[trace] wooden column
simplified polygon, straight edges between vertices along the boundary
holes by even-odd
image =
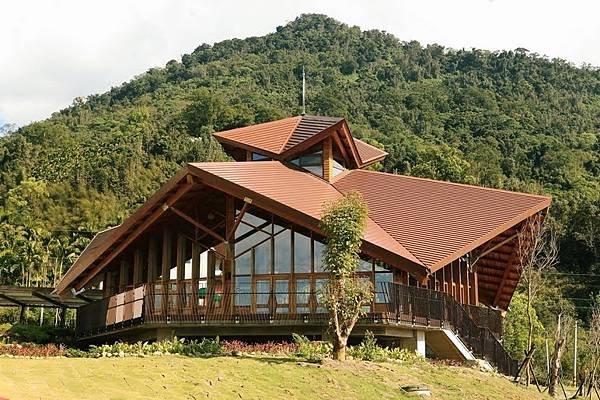
[[[470,304],[470,284],[469,275],[470,275],[468,266],[467,262],[464,262],[463,269],[463,275],[462,280],[464,287],[464,303],[466,304]]]
[[[148,266],[147,282],[150,283],[155,282],[158,276],[158,267],[159,263],[158,258],[158,247],[157,238],[150,236],[148,244],[148,255],[147,253],[148,258],[147,262]]]
[[[106,297],[110,296],[111,292],[111,288],[112,282],[111,275],[110,271],[106,270],[105,270],[104,274],[103,287],[104,297]]]
[[[127,261],[125,259],[121,259],[120,263],[119,276],[119,291],[120,293],[124,291],[127,285],[128,265]]]
[[[142,253],[141,249],[137,248],[134,252],[133,273],[133,286],[136,287],[140,284],[142,283]]]
[[[186,252],[186,237],[180,233],[177,237],[177,250],[176,257],[177,275],[177,279],[178,283],[185,279],[185,274]]]
[[[162,249],[162,269],[162,282],[167,283],[170,278],[170,272],[172,257],[172,252],[173,248],[172,243],[172,235],[170,229],[165,228],[163,232]]]
[[[200,245],[197,243],[192,243],[192,266],[191,277],[193,281],[197,280],[199,279],[200,271]]]
[[[224,293],[233,293],[233,275],[234,253],[234,247],[232,242],[225,242],[225,259],[223,265],[224,270],[222,275],[223,283],[223,289]],[[226,237],[233,237],[233,232],[235,221],[235,198],[231,196],[226,196]],[[230,304],[225,304],[224,307],[231,307],[233,301],[232,297]]]
[[[331,137],[329,137],[323,141],[323,168],[324,176],[323,176],[325,180],[330,181],[333,176],[333,158],[332,141]]]
[[[479,305],[478,286],[478,273],[476,268],[473,272],[472,281],[472,288],[473,293],[472,300],[474,305]]]

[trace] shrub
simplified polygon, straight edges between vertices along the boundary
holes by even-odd
[[[9,329],[5,335],[12,341],[42,344],[53,343],[71,343],[73,338],[73,330],[69,328],[59,327],[44,325],[40,326],[38,325],[16,324]]]
[[[195,340],[176,339],[150,343],[146,342],[139,342],[131,344],[120,342],[98,346],[91,345],[88,354],[93,357],[119,357],[132,356],[155,355],[178,354],[188,356],[201,356],[216,355],[221,353],[221,349],[218,336],[215,340],[204,338],[201,341]]]
[[[305,336],[293,333],[292,337],[297,347],[295,354],[298,357],[304,358],[310,361],[319,361],[323,359],[332,355],[333,347],[330,342],[318,341],[311,341]]]
[[[24,345],[18,344],[0,344],[0,355],[3,356],[37,357],[50,357],[67,356],[67,351],[65,347],[52,344],[39,345],[37,344],[28,344]]]
[[[297,350],[297,346],[295,343],[283,342],[273,342],[271,341],[263,343],[248,343],[237,340],[233,340],[231,341],[225,341],[221,343],[221,348],[223,352],[230,353],[232,352],[266,354],[275,355],[287,355],[287,356],[295,354]]]
[[[366,330],[363,341],[357,346],[351,346],[349,349],[349,355],[354,358],[366,361],[383,361],[387,359],[388,348],[383,348],[378,346],[374,334],[370,331]]]

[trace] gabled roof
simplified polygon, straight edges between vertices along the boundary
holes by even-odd
[[[351,136],[344,118],[336,117],[315,116],[303,115],[255,125],[214,133],[215,137],[222,143],[236,147],[241,147],[248,150],[261,152],[273,158],[282,160],[292,157],[301,149],[308,145],[316,144],[322,135],[328,133],[332,134],[338,129],[346,134],[340,142],[351,150],[355,148],[358,158],[355,164],[360,168],[381,160],[386,156],[387,152],[370,145]],[[352,154],[353,150],[348,152]]]
[[[173,203],[194,184],[193,175],[198,182],[240,198],[251,197],[255,205],[300,225],[318,232],[323,205],[353,190],[361,191],[369,207],[369,217],[362,247],[370,254],[376,253],[384,261],[404,268],[422,277],[461,257],[529,217],[547,208],[551,199],[546,197],[432,180],[361,170],[349,170],[341,174],[331,183],[278,161],[256,162],[191,163],[187,165],[162,187],[155,195],[120,226],[100,233],[91,242],[57,286],[57,292],[64,292],[82,276],[88,280],[93,277],[90,271],[123,246],[129,236],[149,226],[164,209],[164,205]]]
[[[333,182],[334,187],[343,193],[356,190],[362,193],[370,209],[370,215],[373,220],[414,255],[433,272],[467,253],[530,216],[549,207],[551,199],[547,197],[406,176],[362,170],[352,170],[346,172]]]
[[[317,231],[323,207],[326,203],[341,198],[342,194],[326,181],[317,177],[297,169],[289,167],[278,161],[268,161],[264,162],[240,162],[194,163],[188,164],[192,173],[199,177],[202,181],[211,180],[216,188],[221,188],[225,185],[232,184],[236,185],[238,190],[244,191],[244,196],[251,196],[258,207],[265,207],[266,203],[275,202],[287,208],[287,213],[300,213],[302,220],[300,224]],[[403,246],[369,217],[363,239],[373,245],[388,251],[405,260],[419,266],[424,266],[421,262]],[[263,200],[257,199],[257,194]]]

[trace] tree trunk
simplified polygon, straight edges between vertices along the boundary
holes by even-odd
[[[341,361],[345,361],[346,359],[346,353],[347,337],[337,336],[339,335],[335,334],[333,340],[333,359],[336,360]]]
[[[562,350],[562,344],[556,344],[555,349],[552,355],[550,365],[550,373],[548,391],[550,396],[555,397],[557,393],[558,376],[560,368],[560,362]]]
[[[531,351],[533,339],[533,324],[531,298],[531,293],[528,287],[527,311],[528,323],[528,333],[527,348],[527,352]],[[531,369],[529,366],[532,360],[528,360],[526,367],[526,386],[529,386],[531,379]]]

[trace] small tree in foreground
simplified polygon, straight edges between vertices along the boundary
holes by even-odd
[[[333,358],[337,360],[345,360],[347,342],[353,328],[363,312],[363,307],[369,304],[373,295],[372,287],[370,282],[359,279],[356,273],[359,263],[359,255],[362,238],[368,216],[368,208],[361,194],[356,192],[351,192],[334,202],[327,204],[324,209],[321,221],[321,228],[326,236],[327,240],[323,261],[324,269],[331,274],[322,292],[322,300],[329,311],[331,319],[330,324],[333,331]]]

